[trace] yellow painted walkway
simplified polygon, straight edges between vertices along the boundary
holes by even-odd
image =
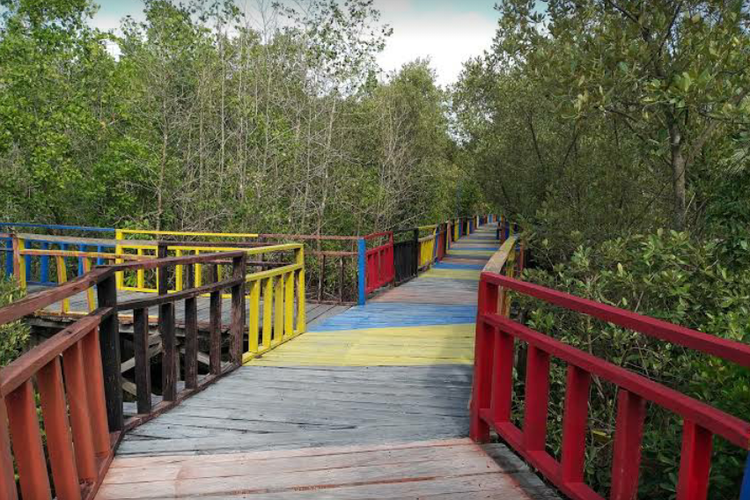
[[[476,293],[481,267],[494,252],[491,248],[499,248],[494,226],[487,226],[453,244],[443,261],[447,267],[454,258],[465,260],[469,255],[471,264],[453,264],[454,268],[432,268],[407,284],[384,293],[374,302],[353,308],[320,324],[311,331],[248,363],[252,365],[279,366],[420,366],[452,364],[473,364],[474,321],[476,313]],[[456,301],[451,301],[451,291],[455,291]],[[434,303],[430,302],[431,297],[435,297]]]

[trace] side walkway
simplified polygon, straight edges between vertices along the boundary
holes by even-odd
[[[98,497],[102,499],[202,498],[295,499],[433,498],[478,499],[556,499],[533,473],[502,445],[478,446],[468,439],[468,399],[470,395],[477,285],[481,267],[497,248],[494,226],[488,226],[456,244],[443,262],[409,283],[382,294],[369,303],[323,321],[306,334],[242,368],[176,408],[127,434]]]

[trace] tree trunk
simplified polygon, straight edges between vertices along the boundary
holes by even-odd
[[[670,120],[669,127],[671,154],[671,161],[674,205],[673,212],[673,226],[675,230],[681,231],[685,229],[687,208],[686,199],[686,160],[683,149],[682,135],[676,123]]]

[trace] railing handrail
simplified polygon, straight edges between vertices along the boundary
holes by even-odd
[[[37,311],[86,290],[114,273],[114,269],[109,266],[107,267],[98,267],[87,273],[54,288],[31,294],[19,300],[0,308],[0,325],[16,321]]]
[[[488,272],[500,274],[508,261],[512,255],[518,240],[518,235],[514,235],[507,239],[495,253],[491,257],[485,265],[482,272]]]
[[[122,234],[138,234],[160,236],[190,236],[213,237],[246,238],[256,238],[260,235],[257,233],[236,233],[214,232],[179,231],[155,230],[122,229],[117,229],[116,232]]]
[[[17,227],[36,228],[45,229],[66,230],[88,232],[115,232],[116,228],[104,227],[78,226],[50,224],[27,223],[5,222],[0,222],[0,227]]]
[[[482,278],[489,282],[570,310],[600,319],[649,336],[698,351],[750,368],[750,345],[714,336],[665,321],[643,315],[527,282],[491,273],[483,274]]]

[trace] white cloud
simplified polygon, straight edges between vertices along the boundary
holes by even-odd
[[[378,63],[387,72],[399,69],[403,64],[418,58],[430,58],[432,66],[436,71],[440,85],[455,83],[465,60],[481,54],[483,50],[490,48],[496,27],[496,21],[482,1],[459,4],[446,0],[375,0],[375,7],[382,12],[381,22],[389,24],[394,30],[393,34],[387,41],[386,49],[378,56]],[[102,7],[94,18],[92,25],[104,30],[114,29],[117,33],[123,17],[128,13],[141,21],[144,17],[142,0],[100,0]],[[271,12],[270,6],[274,0],[236,0],[241,9],[248,15],[251,25],[260,29],[268,22],[273,26],[277,20],[264,17]],[[286,3],[295,4],[295,0],[281,0]]]
[[[394,31],[387,43],[386,49],[378,56],[379,64],[387,71],[396,70],[404,64],[417,58],[429,56],[438,76],[438,82],[443,85],[454,83],[460,73],[463,62],[474,56],[480,55],[482,51],[490,48],[495,31],[496,25],[494,20],[477,12],[466,11],[459,12],[443,8],[432,11],[419,11],[397,0],[378,0],[375,5],[382,11],[382,21],[391,25]]]

